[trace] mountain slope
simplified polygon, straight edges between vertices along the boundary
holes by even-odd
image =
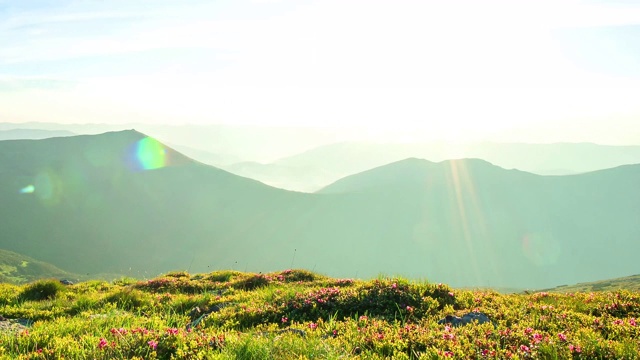
[[[62,270],[55,266],[14,252],[0,249],[0,283],[11,283],[18,284],[25,283],[44,278],[76,279],[80,276]]]
[[[577,292],[611,291],[626,290],[635,292],[640,291],[640,275],[633,275],[626,277],[596,281],[585,283],[581,283],[573,285],[561,285],[551,289],[541,290],[542,291],[549,291],[566,293]]]
[[[253,180],[242,178],[196,162],[133,130],[99,135],[37,141],[0,141],[0,199],[11,206],[0,209],[2,224],[0,246],[60,265],[77,272],[123,272],[127,270],[157,272],[176,267],[187,268],[195,256],[211,251],[225,252],[215,246],[235,242],[245,230],[246,223],[260,222],[264,214],[279,203],[278,197],[290,197],[286,192],[270,188]],[[259,233],[266,237],[265,230],[263,225]],[[223,264],[228,268],[235,259]]]
[[[178,268],[199,272],[216,269],[260,271],[300,267],[342,277],[372,277],[382,273],[419,277],[456,286],[539,288],[639,273],[635,255],[640,249],[640,195],[636,188],[640,180],[640,166],[629,166],[572,176],[541,176],[515,170],[506,170],[481,160],[466,159],[435,163],[411,158],[346,178],[314,194],[288,192],[199,163],[134,130],[98,135],[30,141],[0,141],[0,247],[21,253],[79,273],[122,273],[135,276],[150,276]]]
[[[522,285],[554,277],[593,279],[606,272],[614,277],[638,272],[634,252],[640,249],[640,194],[636,188],[640,181],[640,166],[632,165],[574,176],[540,176],[513,170],[504,170],[478,160],[447,161],[437,164],[422,160],[409,159],[345,178],[321,190],[323,194],[363,196],[377,207],[389,209],[386,213],[391,218],[397,212],[414,217],[407,226],[412,232],[396,237],[391,252],[398,248],[410,248],[414,255],[407,255],[407,262],[413,261],[420,245],[427,261],[421,266],[427,274],[444,274],[448,268],[457,275],[456,283],[471,283],[497,286],[496,281],[516,286],[520,277]]]

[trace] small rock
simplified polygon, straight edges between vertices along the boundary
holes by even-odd
[[[445,318],[438,321],[438,324],[448,324],[455,327],[463,326],[469,324],[476,322],[479,324],[486,323],[491,321],[488,316],[480,312],[470,312],[460,317],[449,315],[448,314]]]
[[[73,285],[75,284],[71,281],[66,279],[62,279],[61,281],[60,279],[60,283],[64,285]]]

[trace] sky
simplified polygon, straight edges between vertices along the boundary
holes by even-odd
[[[465,141],[588,142],[640,145],[640,5],[640,1],[516,0],[381,1],[371,0],[243,0],[225,1],[111,0],[0,0],[0,122],[221,124],[350,128],[365,128],[377,136],[412,141],[425,137],[447,141]]]

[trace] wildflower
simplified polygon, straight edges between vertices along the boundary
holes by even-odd
[[[558,336],[561,341],[565,341],[566,343],[567,339],[567,338],[565,334],[561,333],[559,333]]]
[[[521,351],[525,353],[529,353],[530,352],[530,348],[529,347],[525,345],[521,345],[520,348]]]
[[[573,344],[569,344],[569,346],[568,346],[570,351],[573,352],[577,353],[581,353],[581,349],[580,346],[574,346]]]
[[[635,318],[631,318],[628,320],[629,324],[629,325],[633,326],[637,326]]]
[[[313,330],[317,328],[318,324],[317,326],[317,323],[313,323],[313,322],[309,324],[309,328]]]
[[[414,308],[410,306],[406,306],[406,310],[409,312],[413,312]]]
[[[538,344],[543,341],[543,336],[541,334],[537,333],[536,333],[532,335],[534,344]]]
[[[454,296],[454,293],[453,292],[449,292],[448,295],[452,297]]]
[[[110,331],[112,335],[117,336],[125,335],[127,334],[127,330],[123,328],[115,329],[116,328],[111,328]]]
[[[101,338],[99,339],[98,348],[101,349],[102,349],[108,345],[108,343],[105,338]]]
[[[524,332],[526,333],[524,334],[528,334],[527,335],[532,333],[533,331],[534,330],[530,327],[529,327],[527,328],[526,328]]]
[[[378,340],[382,340],[384,339],[384,335],[382,333],[378,333],[376,336]]]
[[[153,340],[148,341],[147,343],[151,349],[156,350],[157,348],[158,342]]]
[[[397,287],[397,283],[393,282],[395,283],[392,283],[391,287],[392,289],[396,289]]]
[[[444,333],[442,336],[444,340],[455,340],[455,334],[451,333]]]
[[[612,322],[616,325],[622,325],[624,323],[622,319],[617,319]]]
[[[449,351],[446,351],[442,354],[446,357],[453,357],[454,353],[453,355],[453,352]]]
[[[282,324],[283,323],[287,323],[288,322],[288,318],[283,316],[281,319]]]
[[[359,321],[367,321],[368,319],[368,317],[364,315],[362,315],[359,317]]]
[[[177,328],[168,328],[166,331],[167,334],[170,335],[177,335],[179,331],[178,330]]]

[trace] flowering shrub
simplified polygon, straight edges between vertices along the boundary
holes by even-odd
[[[34,325],[0,331],[0,358],[15,359],[86,358],[182,359],[213,358],[273,358],[522,359],[550,358],[601,359],[632,359],[640,357],[640,293],[625,291],[563,294],[539,293],[528,295],[505,295],[489,291],[463,291],[440,284],[415,283],[400,279],[382,279],[363,281],[330,279],[301,270],[287,270],[269,274],[249,274],[237,272],[222,272],[193,276],[186,273],[173,273],[149,281],[135,282],[86,282],[69,287],[46,300],[19,296],[34,287],[0,285],[0,303],[5,318],[35,320]],[[460,315],[474,311],[485,313],[494,322],[455,327],[437,322],[448,315]],[[190,314],[197,305],[201,319],[193,327],[187,327],[193,320]]]

